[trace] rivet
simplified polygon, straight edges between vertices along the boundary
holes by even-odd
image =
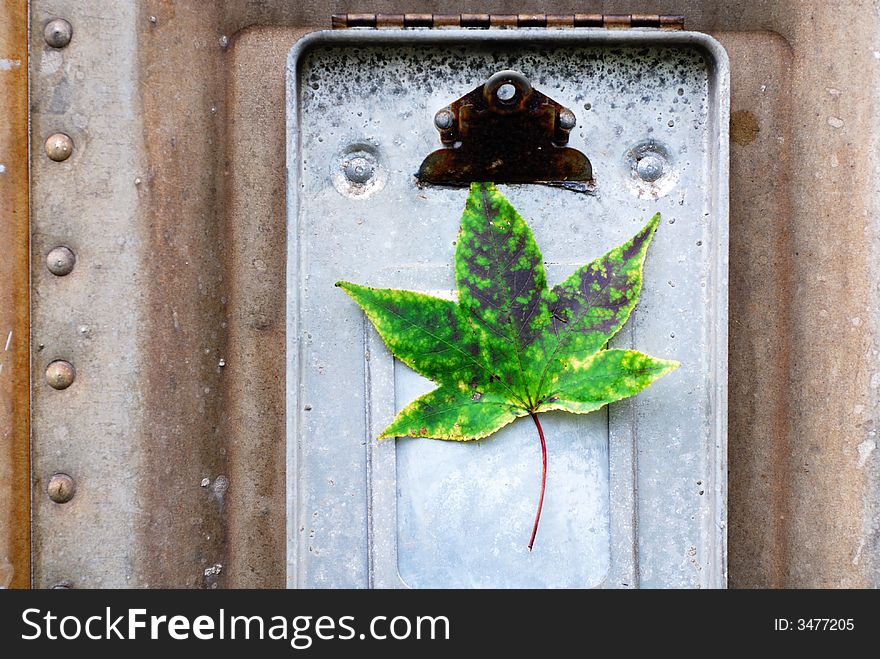
[[[372,178],[375,168],[374,163],[364,156],[355,156],[346,160],[344,167],[345,176],[353,183],[364,184]]]
[[[451,110],[445,108],[438,111],[435,115],[434,120],[435,126],[439,129],[443,130],[451,128],[454,125],[455,117]]]
[[[73,270],[76,260],[74,253],[67,247],[62,245],[54,248],[49,252],[46,258],[47,267],[50,272],[57,276],[64,276],[68,274]]]
[[[68,388],[73,382],[75,378],[75,370],[73,366],[70,362],[63,360],[57,360],[52,362],[47,366],[45,374],[47,383],[53,388],[57,390],[62,390]]]
[[[60,162],[69,158],[72,153],[74,147],[72,139],[67,135],[63,133],[57,133],[52,135],[46,140],[45,147],[45,151],[48,157],[53,161]]]
[[[562,109],[559,114],[559,125],[562,129],[566,130],[570,130],[574,128],[576,124],[576,117],[572,111],[568,109]]]
[[[68,475],[64,473],[54,473],[50,479],[47,488],[47,494],[52,501],[60,504],[69,502],[74,496],[76,489],[75,481]]]
[[[664,173],[664,162],[663,158],[655,154],[648,154],[638,160],[637,167],[637,171],[640,178],[647,182],[653,182],[658,180]]]
[[[60,49],[66,47],[71,41],[73,30],[71,24],[66,20],[60,18],[56,18],[48,22],[44,29],[44,39],[49,46]]]
[[[51,589],[57,589],[61,590],[68,589],[72,589],[72,585],[71,582],[67,581],[62,581],[58,583],[51,587]]]

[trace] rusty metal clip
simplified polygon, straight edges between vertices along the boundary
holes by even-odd
[[[483,84],[437,112],[434,121],[444,147],[429,154],[420,167],[418,177],[420,183],[461,186],[477,181],[490,181],[498,183],[538,183],[560,186],[576,191],[588,193],[593,190],[592,166],[587,156],[578,150],[567,146],[570,131],[576,126],[576,118],[573,112],[535,89],[522,73],[507,70],[496,73]]]

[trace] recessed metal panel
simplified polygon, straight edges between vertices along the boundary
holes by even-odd
[[[288,62],[288,574],[291,587],[718,587],[725,583],[727,238],[727,60],[721,47],[706,35],[649,31],[427,31],[316,33],[295,45]],[[628,325],[612,343],[680,361],[683,367],[636,397],[587,416],[547,414],[548,480],[545,514],[533,553],[526,549],[540,478],[540,451],[533,424],[521,419],[489,439],[465,444],[413,439],[378,442],[373,439],[403,405],[431,384],[394,361],[358,308],[332,284],[339,279],[454,296],[452,260],[465,189],[417,186],[414,175],[424,156],[439,147],[432,115],[503,68],[521,71],[540,90],[574,111],[579,121],[569,143],[591,158],[597,187],[591,195],[537,185],[502,185],[502,190],[531,225],[545,258],[550,284],[635,234],[655,211],[664,217],[648,256],[642,298]]]

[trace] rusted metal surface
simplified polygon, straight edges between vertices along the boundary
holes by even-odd
[[[3,0],[0,4],[0,219],[0,359],[0,587],[26,588],[30,582],[29,352],[29,296],[28,253],[29,248],[28,143],[28,90],[27,3],[23,0]]]
[[[330,14],[355,8],[338,3],[223,1],[102,3],[85,12],[65,0],[33,0],[34,210],[33,220],[34,368],[37,375],[56,357],[72,361],[78,380],[65,391],[52,391],[40,376],[33,379],[36,584],[279,586],[284,585],[283,306],[283,62],[292,44],[307,30],[330,27]],[[818,0],[774,2],[584,2],[581,11],[620,16],[636,10],[665,15],[684,13],[689,29],[707,31],[723,42],[732,59],[730,355],[730,586],[879,586],[877,417],[880,389],[877,265],[880,260],[880,207],[874,183],[879,155],[877,16],[870,1],[827,4]],[[26,395],[8,384],[4,365],[0,410],[17,409],[18,478],[25,468]],[[482,5],[488,17],[569,10],[565,2],[490,0]],[[47,500],[45,483],[58,470],[77,478],[78,494],[62,507]],[[72,273],[60,278],[46,270],[45,256],[60,243],[71,247],[79,260]],[[433,14],[435,28],[444,5],[399,0],[373,3],[376,12]],[[60,16],[72,22],[73,38],[63,51],[44,44],[44,23]],[[42,154],[47,136],[66,131],[77,146],[67,162],[52,162]],[[22,323],[23,269],[10,269],[20,285],[0,284],[3,296],[18,295],[14,322]],[[21,539],[26,515],[10,526]],[[28,372],[20,351],[16,378]]]
[[[729,444],[729,533],[731,582],[738,586],[769,587],[785,583],[787,498],[790,494],[785,462],[791,438],[789,377],[792,345],[789,333],[794,291],[791,275],[791,166],[792,105],[791,96],[792,50],[781,36],[764,33],[741,33],[721,39],[729,54],[732,71],[750,71],[731,90],[731,244],[730,353],[733,366],[730,381],[731,434]],[[758,267],[765,275],[754,276]]]
[[[230,162],[251,162],[254,167],[229,169],[226,229],[228,239],[225,266],[228,277],[229,301],[227,307],[229,361],[235,374],[225,392],[225,432],[237,440],[229,445],[229,474],[234,486],[226,518],[229,537],[237,539],[229,545],[230,587],[282,587],[286,582],[286,500],[285,389],[285,295],[266,295],[266,290],[284,291],[285,281],[285,149],[284,75],[266,76],[264,71],[284,70],[290,45],[307,32],[303,29],[263,28],[241,32],[233,41],[228,54],[228,101],[230,125],[226,143]]]
[[[363,28],[441,28],[445,27],[490,28],[555,28],[590,27],[620,29],[644,27],[680,30],[684,28],[684,17],[679,15],[637,14],[546,14],[542,13],[522,14],[389,14],[348,13],[331,15],[331,25],[333,29]]]
[[[435,123],[445,148],[433,152],[427,156],[420,166],[417,178],[422,183],[463,186],[475,181],[493,181],[499,183],[583,183],[583,192],[588,189],[585,184],[592,180],[592,168],[589,159],[578,150],[567,146],[570,131],[577,124],[574,113],[534,88],[523,74],[513,71],[500,71],[485,82],[439,111],[435,117]]]
[[[871,2],[855,2],[817,8],[809,20],[794,2],[778,27],[793,49],[791,177],[788,189],[791,199],[789,256],[792,296],[789,300],[788,410],[791,433],[780,442],[776,476],[782,482],[778,512],[780,531],[778,578],[780,584],[819,587],[880,585],[878,520],[871,510],[880,498],[877,488],[880,461],[871,444],[876,441],[878,361],[877,250],[878,229],[876,174],[880,153],[873,146],[880,128],[876,101],[870,97],[878,88],[877,15]],[[817,158],[827,158],[830,166],[818,175],[798,165]],[[816,49],[817,42],[832,35],[826,48]]]
[[[222,63],[225,51],[216,17],[209,10],[209,3],[144,2],[137,22],[141,89],[150,90],[143,94],[144,140],[148,171],[140,194],[146,271],[152,284],[145,289],[144,347],[149,365],[142,388],[146,431],[141,438],[147,474],[142,495],[146,516],[135,540],[141,551],[158,559],[140,566],[144,584],[177,587],[224,587],[228,582],[226,515],[237,490],[245,486],[229,478],[228,458],[238,440],[223,429],[228,414],[223,392],[242,364],[227,354],[228,275],[224,271],[224,254],[229,243],[224,228],[225,155],[223,130],[227,121]],[[167,114],[167,103],[188,108],[186,112]],[[188,42],[185,55],[179,47]]]

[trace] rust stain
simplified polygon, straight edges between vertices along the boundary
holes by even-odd
[[[0,260],[0,566],[7,560],[14,568],[10,587],[27,589],[30,585],[30,562],[29,327],[29,287],[28,266],[29,242],[27,46],[28,3],[23,0],[0,2],[0,219],[0,245],[4,246]]]
[[[751,111],[733,111],[730,117],[730,139],[736,144],[743,146],[748,145],[755,141],[760,131],[760,126],[757,118]]]

